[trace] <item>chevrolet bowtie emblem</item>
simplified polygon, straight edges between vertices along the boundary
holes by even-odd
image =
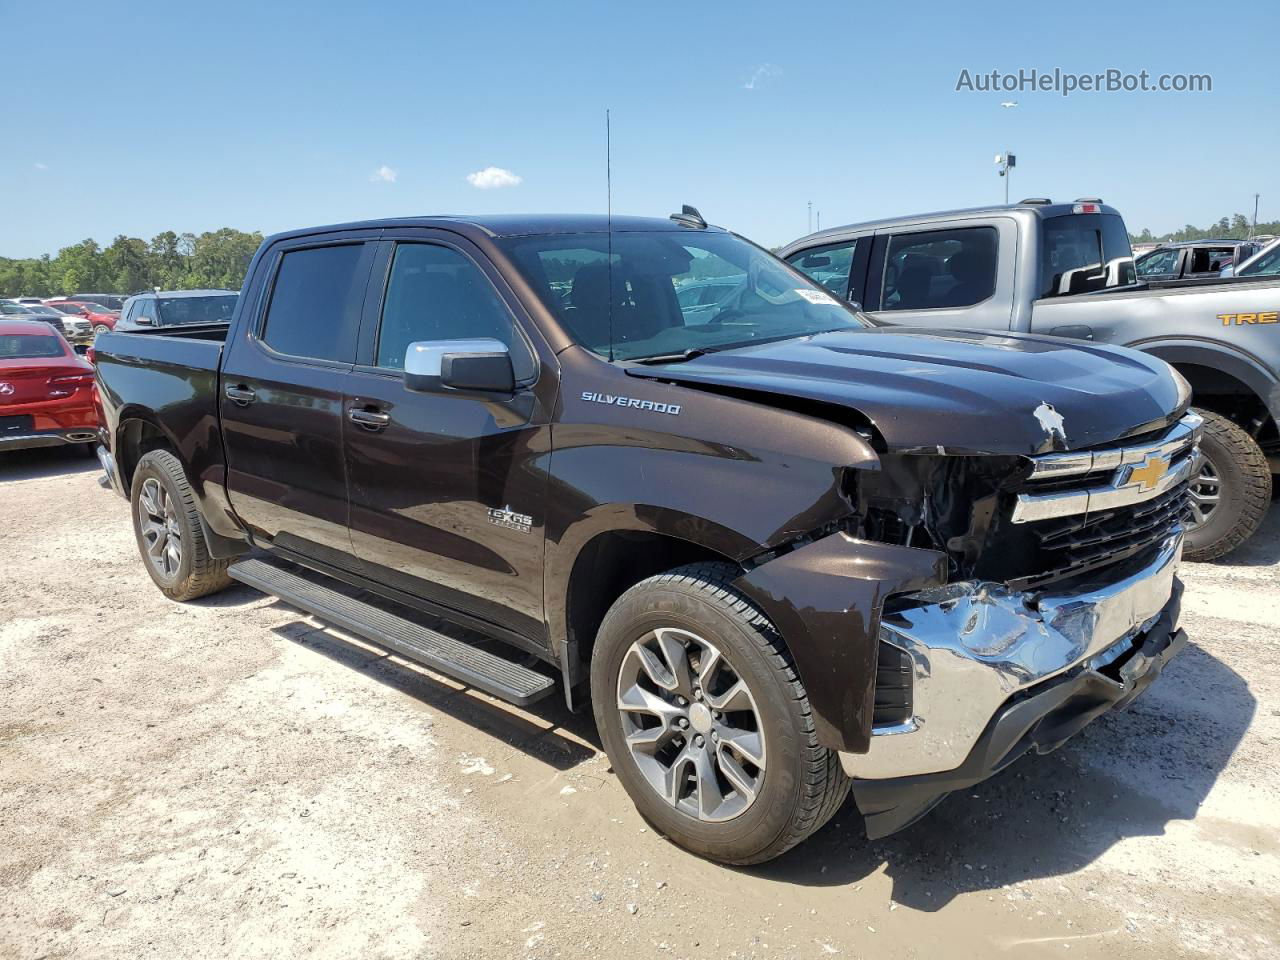
[[[1166,474],[1169,467],[1169,462],[1166,458],[1154,457],[1148,457],[1142,464],[1131,469],[1126,485],[1137,484],[1144,493],[1153,489]]]

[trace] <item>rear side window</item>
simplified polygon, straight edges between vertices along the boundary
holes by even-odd
[[[886,261],[880,310],[913,310],[967,307],[988,299],[995,291],[997,264],[997,231],[993,226],[977,227],[896,235],[890,241]]]
[[[362,267],[363,243],[292,250],[282,256],[263,327],[262,340],[277,352],[296,357],[335,361],[349,361],[353,359],[355,337],[366,272]]]
[[[1117,215],[1074,214],[1045,219],[1041,274],[1042,279],[1041,296],[1050,297],[1093,292],[1134,283],[1136,276],[1130,243],[1122,219]]]
[[[794,254],[787,258],[787,262],[843,300],[849,295],[850,272],[857,244],[857,240],[811,248]]]
[[[1240,272],[1241,276],[1248,275],[1252,276],[1267,275],[1280,275],[1280,245],[1276,245],[1267,253],[1261,256],[1251,264],[1248,269]]]

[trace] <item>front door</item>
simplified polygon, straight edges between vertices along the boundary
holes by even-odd
[[[348,526],[347,490],[343,449],[345,379],[353,366],[364,294],[377,245],[377,232],[360,232],[317,240],[294,241],[268,253],[270,279],[254,313],[250,303],[245,303],[244,335],[235,337],[228,345],[220,382],[222,425],[228,463],[227,486],[232,507],[260,544],[283,548],[313,559],[348,567],[354,565]]]
[[[542,572],[545,488],[551,450],[549,419],[555,397],[554,358],[547,353],[540,364],[524,327],[519,302],[477,251],[450,233],[420,230],[384,242],[371,279],[356,368],[346,380],[346,453],[352,541],[366,576],[419,598],[476,617],[543,645]],[[518,386],[514,396],[491,398],[407,390],[403,377],[405,354],[411,342],[493,338],[509,345]]]

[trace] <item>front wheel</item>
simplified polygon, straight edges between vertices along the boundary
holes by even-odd
[[[1196,562],[1216,559],[1230,552],[1251,536],[1261,523],[1271,500],[1272,480],[1268,461],[1255,440],[1237,425],[1225,417],[1206,410],[1196,410],[1206,420],[1200,447],[1201,459],[1190,489],[1191,522],[1186,538],[1186,557]]]
[[[818,744],[807,697],[784,643],[770,622],[730,585],[737,571],[728,564],[702,563],[676,569],[638,583],[615,602],[601,625],[591,663],[591,691],[596,722],[613,768],[643,817],[676,843],[700,855],[731,864],[759,863],[775,858],[823,826],[849,795],[849,783],[834,752]]]
[[[164,594],[172,600],[187,601],[222,590],[232,582],[226,572],[229,561],[214,558],[210,555],[196,501],[180,461],[169,451],[156,450],[143,455],[134,472],[130,493],[136,540],[149,575]]]
[[[93,327],[93,331],[95,335],[105,334],[111,332],[111,328],[104,324],[98,324]]]

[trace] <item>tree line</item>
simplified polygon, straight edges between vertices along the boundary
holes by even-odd
[[[158,287],[165,289],[219,288],[239,291],[251,258],[263,239],[261,233],[224,228],[199,234],[165,231],[148,240],[119,235],[105,248],[91,238],[59,250],[56,256],[21,259],[0,258],[0,297],[27,296],[49,297],[84,292],[130,294]]]
[[[1144,228],[1140,234],[1130,234],[1131,243],[1174,242],[1191,241],[1209,239],[1244,239],[1253,234],[1262,235],[1280,235],[1280,221],[1260,223],[1254,229],[1251,219],[1240,213],[1230,217],[1225,217],[1203,229],[1189,224],[1179,230],[1156,236],[1148,229]]]

